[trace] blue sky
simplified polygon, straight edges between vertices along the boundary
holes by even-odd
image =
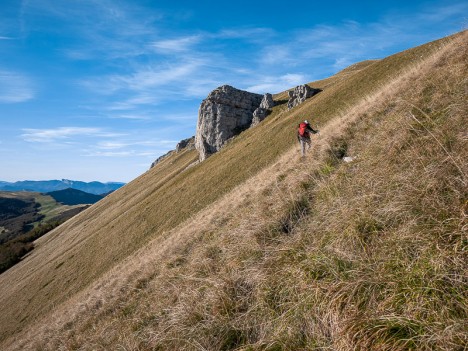
[[[381,58],[405,49],[455,33],[467,27],[468,1],[303,1],[290,3],[282,1],[242,1],[56,0],[1,0],[0,5],[0,181],[60,179],[64,178],[86,181],[130,181],[148,169],[152,161],[175,146],[178,141],[194,135],[199,105],[211,90],[224,84],[259,93],[276,93],[301,84],[327,77],[353,63],[367,59]]]

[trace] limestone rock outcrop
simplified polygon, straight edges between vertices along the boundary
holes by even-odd
[[[265,119],[268,113],[268,110],[264,108],[258,107],[253,113],[253,117],[251,125],[252,127],[257,125],[259,123],[264,119]]]
[[[182,150],[183,149],[194,149],[195,145],[195,136],[192,136],[192,137],[185,139],[181,140],[176,146],[176,150],[174,151],[178,152]]]
[[[294,90],[288,92],[289,97],[288,104],[288,109],[291,109],[296,106],[304,102],[306,99],[311,97],[321,91],[321,89],[319,89],[313,88],[306,84],[303,85],[295,86]]]
[[[275,105],[275,103],[273,99],[272,94],[268,93],[264,94],[264,95],[260,104],[260,108],[269,109],[273,108]]]
[[[195,148],[198,149],[200,161],[204,160],[212,154],[216,152],[230,139],[251,126],[253,117],[253,112],[259,107],[263,97],[262,95],[240,90],[227,85],[224,85],[212,91],[205,100],[203,100],[200,107],[195,138]]]
[[[268,93],[266,93],[263,97],[259,107],[254,111],[253,116],[252,122],[251,126],[254,126],[261,122],[262,120],[266,118],[268,114],[270,109],[275,106],[275,103],[273,99],[272,94]]]

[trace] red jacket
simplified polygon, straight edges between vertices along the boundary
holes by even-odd
[[[310,136],[310,132],[312,132],[314,134],[318,132],[318,131],[315,130],[310,126],[311,125],[304,122],[303,122],[299,124],[298,129],[298,137],[302,137],[309,138]]]

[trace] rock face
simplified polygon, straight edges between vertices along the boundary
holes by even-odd
[[[254,126],[261,122],[264,118],[265,119],[268,114],[268,110],[275,106],[275,103],[271,94],[270,93],[266,93],[263,97],[259,107],[255,110],[253,114],[253,118],[251,126]]]
[[[192,136],[192,137],[182,140],[176,145],[176,152],[178,152],[185,148],[190,149],[194,149],[195,137],[196,136]]]
[[[273,99],[272,94],[268,93],[266,93],[263,97],[261,102],[260,104],[260,108],[269,109],[273,108],[275,105],[275,103]]]
[[[229,139],[251,126],[253,117],[253,113],[259,106],[262,100],[262,95],[252,93],[236,89],[228,85],[223,85],[210,93],[206,99],[202,102],[200,107],[195,138],[195,147],[199,153],[200,161],[202,161],[212,154],[218,151]]]
[[[311,97],[321,91],[322,90],[313,88],[306,84],[302,85],[300,85],[295,87],[293,91],[289,91],[288,93],[289,97],[288,105],[288,109],[291,109],[305,101],[307,98]]]
[[[254,111],[251,126],[255,126],[259,123],[264,119],[265,119],[268,113],[268,110],[264,108],[259,107]]]

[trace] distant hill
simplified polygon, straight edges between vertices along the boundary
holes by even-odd
[[[36,202],[34,196],[24,196],[20,198],[6,197],[2,197],[0,193],[0,244],[1,244],[17,236],[17,235],[25,233],[34,227],[30,224],[43,219],[45,216],[39,213],[40,204]]]
[[[65,205],[91,204],[95,203],[102,199],[106,195],[98,195],[89,193],[79,190],[71,188],[67,188],[67,189],[49,192],[45,195],[49,195],[57,201]]]
[[[103,183],[95,181],[91,182],[74,181],[74,180],[63,179],[61,180],[31,181],[32,180],[20,181],[11,183],[9,182],[0,181],[0,191],[23,191],[40,192],[44,193],[72,188],[92,194],[102,194],[111,192],[125,185],[125,183],[117,182],[113,182]]]
[[[96,202],[105,196],[85,193],[78,190],[70,189],[74,192],[79,192],[79,194],[74,194],[75,203],[71,204],[59,200],[61,195],[64,201],[67,200],[66,192],[62,196],[59,191],[56,200],[53,195],[34,192],[4,192],[0,191],[0,244],[5,243],[31,230],[38,225],[44,223],[58,221],[62,222],[72,217],[86,208],[91,204]],[[71,202],[73,196],[69,195],[68,202]]]
[[[103,196],[86,193],[75,189],[69,189],[55,192],[56,199],[52,195],[33,192],[0,192],[0,274],[22,260],[22,257],[32,250],[34,246],[33,242],[40,237],[90,206],[90,204],[100,200]],[[61,195],[64,201],[59,201]]]

